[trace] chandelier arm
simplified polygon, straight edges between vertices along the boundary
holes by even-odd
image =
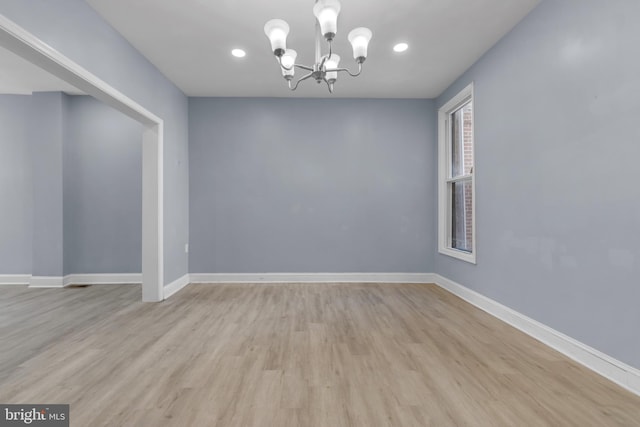
[[[301,82],[310,78],[313,76],[313,73],[309,73],[301,78],[296,82],[295,86],[292,87],[291,84],[291,80],[288,80],[289,87],[291,91],[295,91],[300,83]]]
[[[300,64],[294,64],[294,68],[295,67],[308,71],[312,72],[314,68]]]
[[[294,64],[290,67],[285,67],[282,63],[281,57],[277,57],[279,64],[281,68],[287,71],[292,71],[295,67],[306,70],[307,71],[313,71],[313,68],[300,64]]]
[[[347,68],[327,69],[326,72],[347,72],[350,76],[355,77],[359,76],[361,74],[362,70],[362,64],[358,64],[358,71],[357,73],[353,73],[349,70]]]

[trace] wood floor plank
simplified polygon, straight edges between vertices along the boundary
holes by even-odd
[[[71,425],[78,426],[368,426],[640,426],[640,397],[634,395],[434,285],[404,284],[316,284],[241,284],[191,285],[164,303],[140,303],[140,286],[127,285],[92,286],[85,288],[48,290],[10,287],[0,289],[0,403],[70,403]]]

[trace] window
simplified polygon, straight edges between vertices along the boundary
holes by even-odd
[[[443,106],[438,112],[439,128],[439,163],[438,167],[439,185],[439,252],[472,263],[476,263],[475,214],[474,148],[473,97],[473,85],[471,84]]]

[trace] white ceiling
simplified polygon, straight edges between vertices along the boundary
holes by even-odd
[[[283,97],[291,95],[270,50],[268,40],[263,32],[264,23],[271,18],[282,18],[292,27],[287,46],[298,51],[298,62],[309,65],[314,59],[314,0],[85,0],[91,5],[188,96],[236,96]],[[342,56],[341,66],[355,67],[346,37],[352,27],[368,26],[374,33],[362,76],[354,79],[342,75],[336,84],[335,97],[402,98],[435,98],[537,5],[540,0],[343,0],[334,52]],[[325,86],[319,86],[313,81],[307,81],[293,96],[330,97]],[[392,52],[392,46],[401,41],[409,42],[409,50],[401,54]],[[230,56],[230,50],[237,47],[247,50],[247,57],[240,59]]]
[[[81,91],[16,55],[10,51],[0,47],[0,94],[17,94],[26,95],[35,92],[59,91],[74,95],[82,94]]]

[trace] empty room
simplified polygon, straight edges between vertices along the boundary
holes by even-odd
[[[640,101],[640,1],[634,0],[235,0],[0,0],[0,426],[437,426],[640,426],[640,244],[640,169]]]

